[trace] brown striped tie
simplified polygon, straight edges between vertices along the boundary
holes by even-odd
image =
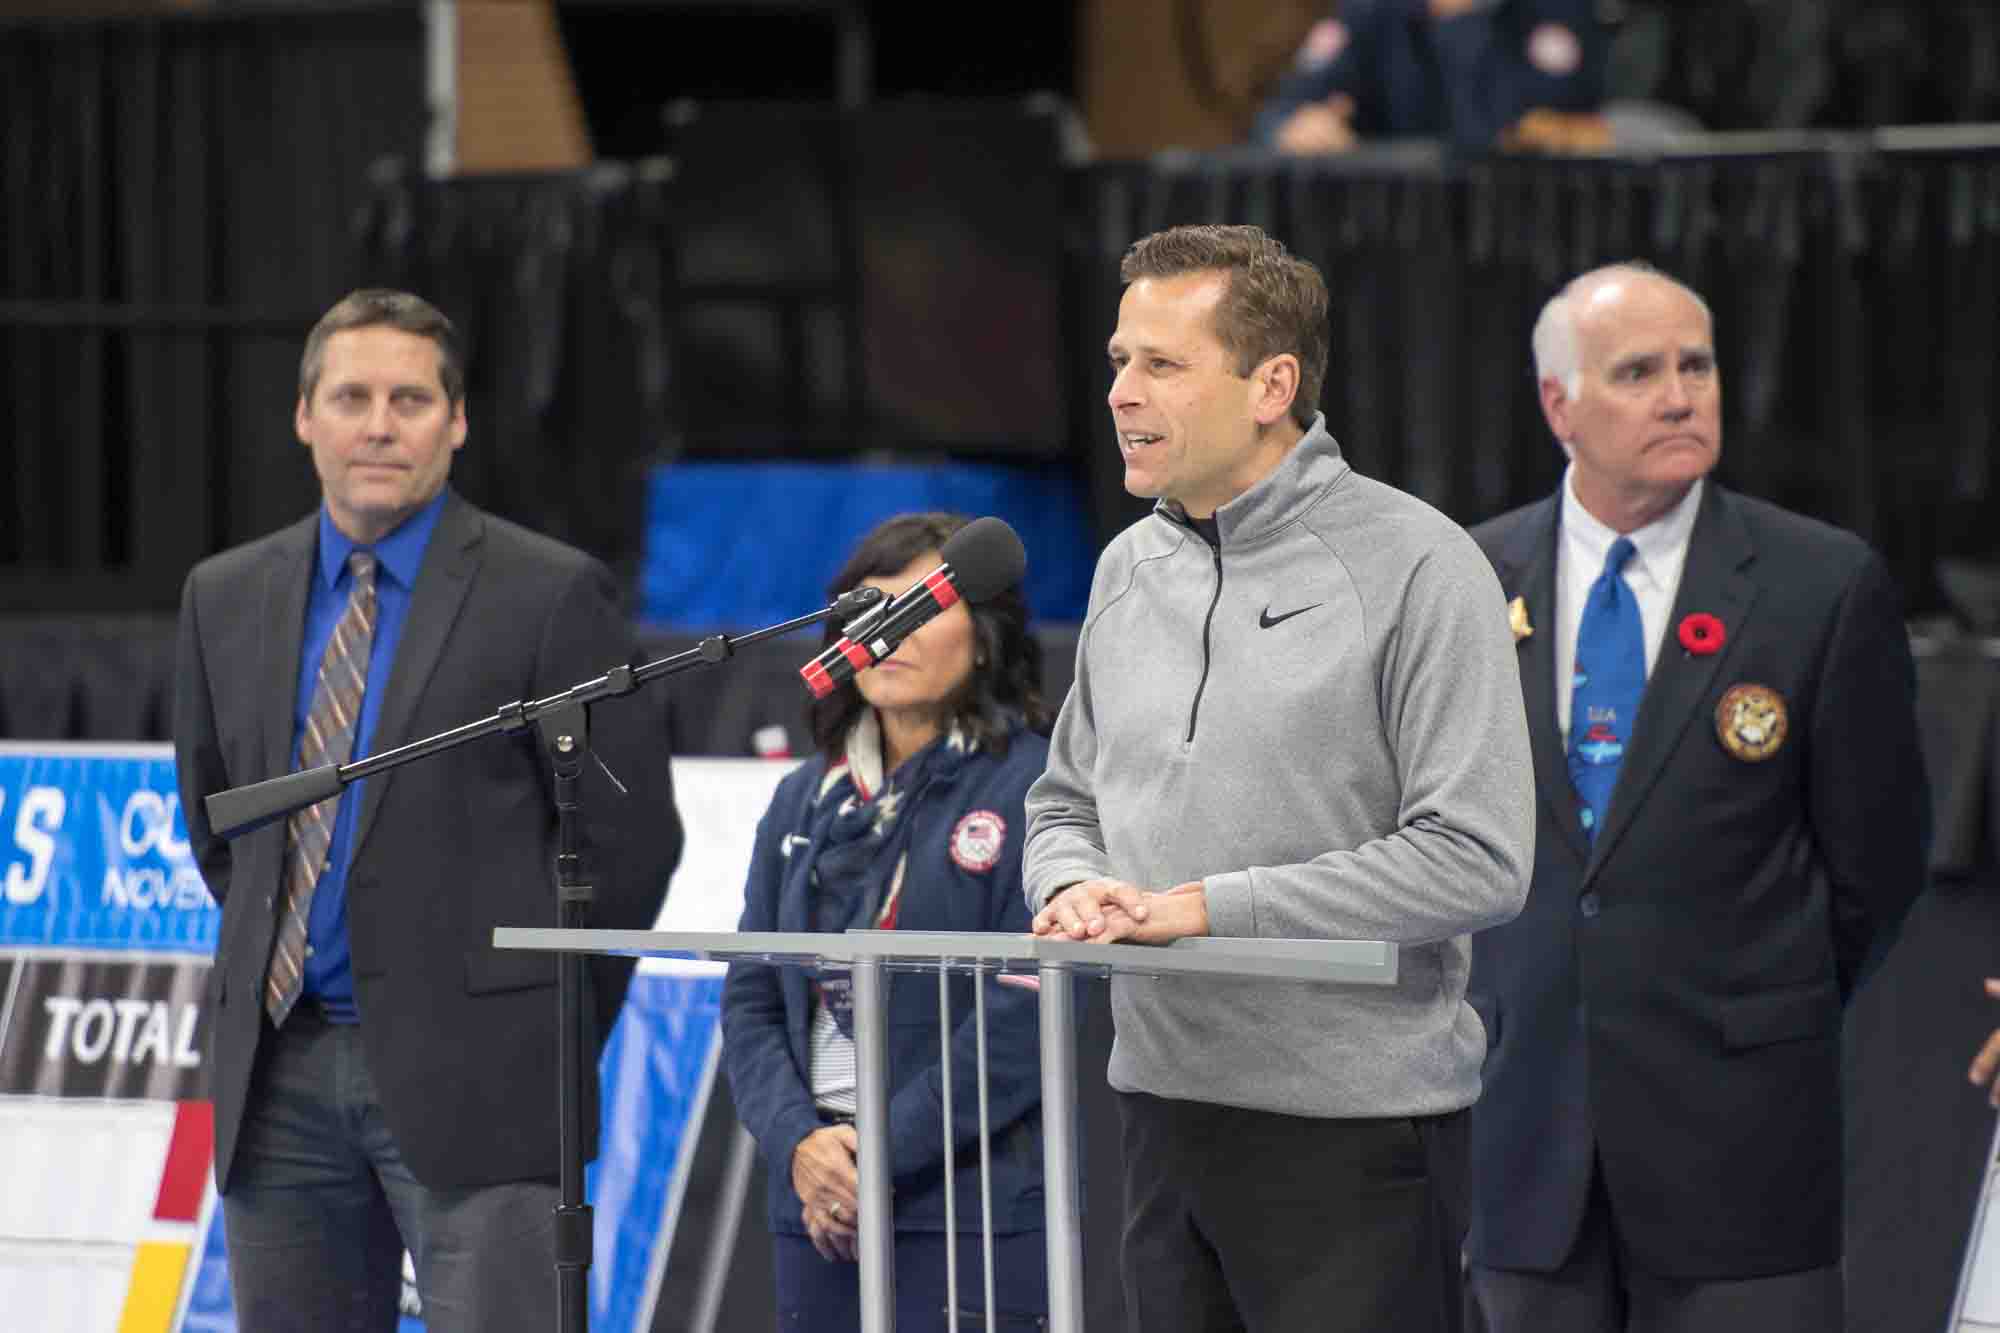
[[[300,748],[299,770],[348,762],[361,707],[376,616],[376,557],[370,552],[354,551],[347,561],[353,577],[349,601],[324,650]],[[334,796],[293,813],[288,821],[287,851],[278,929],[267,970],[265,1004],[274,1026],[282,1026],[301,993],[309,911],[317,880],[325,869],[340,798]]]

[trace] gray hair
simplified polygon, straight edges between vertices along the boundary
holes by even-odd
[[[1553,378],[1560,381],[1567,396],[1574,398],[1580,390],[1581,372],[1574,302],[1585,290],[1616,274],[1652,277],[1666,282],[1684,292],[1693,300],[1713,328],[1713,312],[1697,291],[1644,260],[1627,260],[1595,268],[1575,277],[1544,305],[1535,323],[1531,337],[1537,383]]]

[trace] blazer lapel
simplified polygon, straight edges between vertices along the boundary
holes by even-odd
[[[444,648],[477,571],[484,532],[483,516],[453,493],[441,512],[414,587],[369,749],[375,755],[419,738],[408,734],[416,708],[443,654]],[[385,794],[395,775],[393,770],[367,778],[349,864],[358,861]]]
[[[1691,536],[1679,588],[1662,645],[1641,704],[1630,751],[1623,762],[1605,822],[1584,878],[1586,885],[1642,810],[1646,799],[1721,668],[1737,648],[1758,590],[1748,571],[1756,555],[1748,531],[1726,491],[1709,482]],[[1697,656],[1681,648],[1676,636],[1682,618],[1697,611],[1713,614],[1723,622],[1727,634],[1721,652]]]
[[[1580,862],[1588,857],[1590,848],[1578,818],[1556,713],[1555,627],[1557,622],[1555,579],[1559,510],[1558,497],[1552,497],[1524,515],[1501,555],[1503,592],[1510,598],[1523,598],[1533,633],[1517,642],[1521,683],[1530,734],[1538,794],[1553,824],[1558,828]]]
[[[317,540],[318,512],[291,527],[271,560],[266,564],[262,596],[263,624],[272,631],[264,636],[263,666],[262,772],[251,776],[260,780],[290,773],[305,620]]]

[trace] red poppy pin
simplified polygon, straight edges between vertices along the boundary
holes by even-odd
[[[1691,655],[1711,655],[1719,651],[1727,641],[1725,626],[1720,619],[1710,613],[1692,613],[1681,619],[1677,631],[1677,637],[1682,647]]]

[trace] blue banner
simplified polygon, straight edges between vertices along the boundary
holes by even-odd
[[[213,955],[221,920],[190,854],[170,756],[160,747],[0,746],[0,948],[99,949]]]
[[[591,1329],[645,1332],[651,1325],[663,1233],[678,1221],[678,1200],[672,1197],[683,1153],[695,1150],[686,1133],[704,1107],[711,1052],[719,1026],[721,979],[640,974],[635,976],[600,1062],[602,1118],[599,1155],[586,1174],[587,1193],[594,1208],[595,1257],[590,1276]]]
[[[0,993],[18,998],[0,1029],[0,1095],[33,1097],[42,1131],[58,1142],[66,1106],[85,1117],[120,1101],[158,1106],[201,1097],[201,1050],[195,1036],[203,980],[219,934],[220,918],[190,853],[170,753],[165,746],[0,745]],[[604,1333],[643,1333],[650,1326],[664,1255],[661,1240],[675,1224],[686,1132],[706,1101],[719,1017],[719,979],[660,973],[641,968],[603,1054],[601,1152],[585,1178],[595,1213],[595,1256],[590,1285],[591,1327]],[[231,1333],[234,1328],[220,1206],[213,1206],[193,1228],[175,1327],[183,1333]],[[749,766],[752,781],[735,804],[740,848],[781,768]],[[415,1288],[406,1281],[401,1333],[422,1333]],[[99,1259],[91,1279],[121,1286],[128,1278]],[[704,789],[683,759],[675,764],[684,791]],[[158,1153],[116,1168],[158,1174]],[[106,1241],[98,1249],[125,1253],[130,1243]],[[553,1089],[522,1089],[524,1096],[553,1095]],[[734,866],[722,881],[741,882]]]

